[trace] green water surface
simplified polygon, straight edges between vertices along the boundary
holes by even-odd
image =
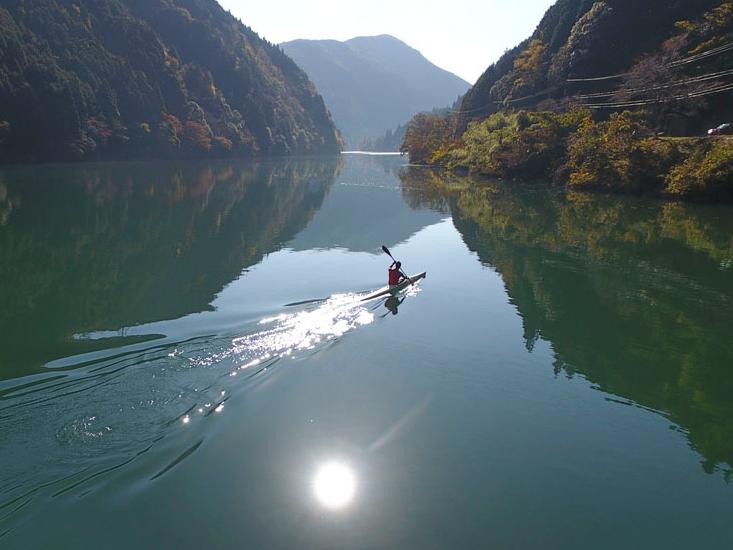
[[[4,168],[0,178],[0,548],[731,548],[733,535],[733,207],[689,205],[636,198],[570,194],[543,186],[468,180],[407,166],[405,158],[346,155],[342,157],[207,163],[132,163]],[[379,248],[385,243],[409,273],[428,271],[427,279],[394,299],[360,300],[385,282],[389,259]]]

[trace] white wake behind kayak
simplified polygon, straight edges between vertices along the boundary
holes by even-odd
[[[390,294],[394,294],[407,287],[426,277],[426,272],[422,272],[422,273],[412,276],[398,284],[391,287],[387,286],[375,291],[362,299],[362,301],[366,301]]]

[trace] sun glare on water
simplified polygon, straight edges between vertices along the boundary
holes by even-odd
[[[321,466],[318,470],[313,482],[313,486],[315,497],[322,506],[329,509],[339,509],[348,506],[353,500],[356,490],[356,478],[352,470],[344,464],[336,462],[329,462]]]
[[[367,325],[374,321],[374,315],[365,308],[357,295],[337,295],[327,300],[315,309],[308,309],[291,314],[283,314],[262,319],[258,325],[270,327],[234,340],[234,352],[245,351],[256,353],[260,352],[272,355],[286,356],[298,350],[310,350],[322,343],[338,338],[358,326]]]

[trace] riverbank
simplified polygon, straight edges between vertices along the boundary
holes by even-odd
[[[657,136],[644,124],[640,116],[629,111],[613,114],[608,120],[595,121],[588,110],[575,110],[562,113],[521,111],[511,113],[499,112],[482,121],[471,124],[462,136],[454,138],[455,130],[450,118],[433,115],[418,116],[409,125],[403,147],[410,154],[412,162],[475,175],[512,180],[543,180],[575,190],[599,191],[650,195],[686,200],[733,201],[733,138],[723,136],[712,138],[672,138]]]

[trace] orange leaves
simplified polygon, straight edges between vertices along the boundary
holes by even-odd
[[[212,138],[209,127],[202,123],[193,121],[187,121],[184,126],[184,130],[183,134],[185,146],[197,152],[207,152],[211,150],[212,146]]]
[[[408,123],[401,151],[410,153],[411,162],[420,163],[428,163],[432,161],[435,154],[443,144],[451,139],[455,126],[453,118],[449,116],[442,116],[431,113],[419,113]]]

